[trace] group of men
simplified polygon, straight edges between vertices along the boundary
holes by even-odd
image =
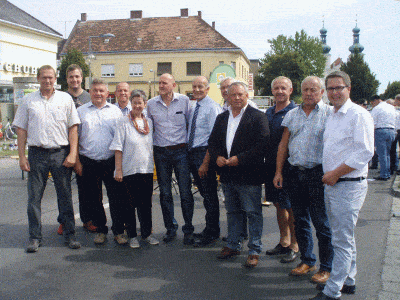
[[[301,86],[303,103],[298,107],[289,99],[293,89],[289,78],[279,76],[271,84],[276,104],[265,113],[253,107],[245,84],[228,78],[220,82],[221,94],[226,102],[222,110],[208,95],[210,85],[204,76],[197,77],[192,83],[195,105],[185,96],[174,92],[176,84],[172,74],[162,74],[159,81],[159,95],[148,101],[146,114],[154,124],[154,159],[160,191],[160,201],[166,233],[162,240],[167,243],[176,239],[178,224],[174,216],[174,206],[171,188],[173,171],[178,182],[184,224],[182,228],[185,245],[206,246],[220,237],[220,216],[216,176],[218,172],[224,194],[227,214],[228,234],[225,245],[217,257],[221,259],[233,258],[240,254],[244,238],[248,238],[249,254],[244,266],[250,268],[257,266],[262,249],[261,241],[263,222],[261,199],[261,185],[265,182],[265,193],[276,206],[281,239],[276,247],[267,251],[268,255],[283,254],[282,263],[294,261],[300,254],[301,263],[289,273],[294,276],[301,276],[316,270],[316,257],[313,251],[311,220],[316,230],[319,246],[320,269],[311,279],[324,289],[314,299],[339,299],[341,293],[355,293],[356,257],[354,231],[360,209],[366,196],[368,163],[372,156],[374,136],[372,118],[368,112],[355,104],[349,99],[351,86],[350,77],[343,72],[333,72],[324,80],[327,94],[333,108],[323,103],[324,83],[317,77],[310,76],[304,79]],[[81,245],[76,241],[70,179],[72,168],[77,172],[81,219],[88,230],[96,232],[94,243],[101,244],[105,242],[108,229],[106,217],[102,203],[102,182],[106,185],[115,240],[120,244],[126,243],[123,233],[126,216],[121,209],[121,189],[113,178],[115,166],[114,153],[109,150],[117,120],[130,111],[129,100],[130,92],[128,83],[119,83],[116,90],[118,106],[107,103],[108,87],[102,80],[94,79],[90,89],[90,102],[78,83],[82,78],[82,71],[74,66],[67,71],[69,94],[54,90],[55,72],[50,66],[44,66],[38,70],[39,91],[28,95],[18,110],[14,123],[18,128],[19,155],[21,170],[29,171],[28,184],[28,210],[30,242],[26,251],[36,252],[41,243],[40,203],[50,170],[54,178],[59,208],[59,228],[70,248],[77,249]],[[204,231],[194,234],[193,218],[194,208],[191,173],[203,198],[206,211]],[[29,147],[28,159],[24,151],[27,140]]]

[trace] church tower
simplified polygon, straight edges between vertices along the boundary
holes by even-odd
[[[357,52],[358,53],[363,53],[361,52],[365,49],[364,48],[359,42],[360,30],[361,29],[357,27],[357,19],[356,21],[356,25],[354,29],[352,30],[353,32],[353,45],[349,47],[349,51],[353,54]]]

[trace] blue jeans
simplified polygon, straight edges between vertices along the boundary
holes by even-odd
[[[75,223],[73,206],[71,188],[71,180],[72,168],[67,168],[62,165],[69,152],[69,148],[65,147],[58,150],[48,150],[37,147],[29,147],[28,154],[28,159],[31,169],[28,176],[28,204],[27,209],[29,228],[29,235],[31,239],[42,239],[41,228],[41,202],[50,171],[52,175],[57,195],[57,200],[59,212],[59,222],[64,224],[63,234],[66,237],[75,233]]]
[[[380,177],[384,178],[388,178],[391,176],[390,165],[390,152],[391,146],[395,138],[395,130],[386,128],[379,128],[375,130],[375,145],[377,154],[379,158],[380,168]]]
[[[189,168],[187,148],[182,148],[173,150],[169,150],[164,147],[160,147],[154,146],[154,158],[160,191],[160,202],[165,226],[168,232],[176,232],[178,225],[174,217],[174,206],[171,187],[172,179],[172,171],[174,170],[178,183],[181,201],[181,205],[183,217],[185,224],[182,228],[182,231],[186,234],[193,233],[194,229],[192,223],[194,208],[194,201],[191,189],[191,180]]]
[[[206,224],[204,231],[205,234],[214,237],[219,237],[220,233],[219,216],[220,218],[219,201],[217,191],[217,183],[215,169],[209,168],[206,178],[199,178],[198,170],[202,163],[207,151],[207,147],[200,147],[192,149],[189,153],[189,158],[190,170],[198,188],[200,193],[204,200],[204,205],[206,212],[205,218]]]
[[[325,200],[327,212],[331,226],[332,234],[332,244],[334,248],[334,255],[330,277],[323,291],[324,294],[330,297],[336,298],[340,297],[343,284],[350,285],[355,285],[355,277],[357,272],[356,263],[356,253],[355,230],[360,210],[364,202],[368,188],[366,179],[359,182],[339,182],[332,186],[325,186]]]
[[[330,272],[332,268],[333,252],[333,247],[331,241],[331,232],[325,207],[324,196],[324,186],[322,182],[323,172],[321,164],[314,168],[302,170],[296,167],[290,166],[290,175],[288,179],[289,185],[288,192],[289,190],[295,222],[295,232],[299,247],[302,262],[313,267],[316,263],[316,256],[313,252],[313,237],[312,235],[311,220],[316,230],[316,234],[318,242],[320,265],[320,269],[326,271]]]
[[[225,204],[227,212],[228,230],[227,247],[234,250],[240,250],[242,228],[244,220],[242,211],[245,211],[248,219],[249,237],[248,247],[249,249],[249,255],[259,255],[262,250],[262,243],[261,239],[263,226],[263,221],[261,199],[261,185],[241,185],[230,183],[223,183],[222,186],[225,197]]]

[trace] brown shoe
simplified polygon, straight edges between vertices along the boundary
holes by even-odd
[[[253,268],[257,266],[259,258],[259,255],[249,255],[244,266],[248,268]]]
[[[127,237],[123,234],[119,234],[115,236],[114,235],[114,239],[119,245],[123,245],[128,243],[128,241]]]
[[[315,270],[316,270],[316,266],[310,266],[304,263],[300,263],[296,268],[291,271],[289,275],[296,276],[302,276],[306,274]]]
[[[318,284],[322,284],[322,285],[326,284],[326,283],[330,276],[330,272],[324,270],[320,270],[312,276],[311,281],[312,282]]]
[[[62,223],[61,222],[57,231],[58,236],[59,235],[63,235],[64,224]]]
[[[240,255],[240,251],[234,250],[230,248],[226,247],[223,247],[220,253],[217,257],[219,259],[226,259],[236,257],[238,255]]]
[[[85,223],[84,222],[83,226],[85,229],[91,232],[95,232],[97,231],[97,227],[91,222],[93,221],[89,221]]]

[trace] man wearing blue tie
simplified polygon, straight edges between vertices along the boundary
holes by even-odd
[[[203,75],[194,79],[192,84],[193,90],[193,96],[196,101],[196,104],[191,111],[189,121],[188,136],[188,145],[190,170],[195,180],[197,186],[201,195],[204,199],[204,204],[206,211],[206,228],[199,234],[195,234],[195,239],[194,246],[204,246],[209,244],[218,239],[220,234],[219,217],[219,204],[217,192],[217,185],[216,174],[214,166],[209,164],[209,156],[206,155],[208,147],[208,140],[213,128],[216,117],[222,110],[220,106],[212,99],[207,95],[210,89],[208,80]]]

